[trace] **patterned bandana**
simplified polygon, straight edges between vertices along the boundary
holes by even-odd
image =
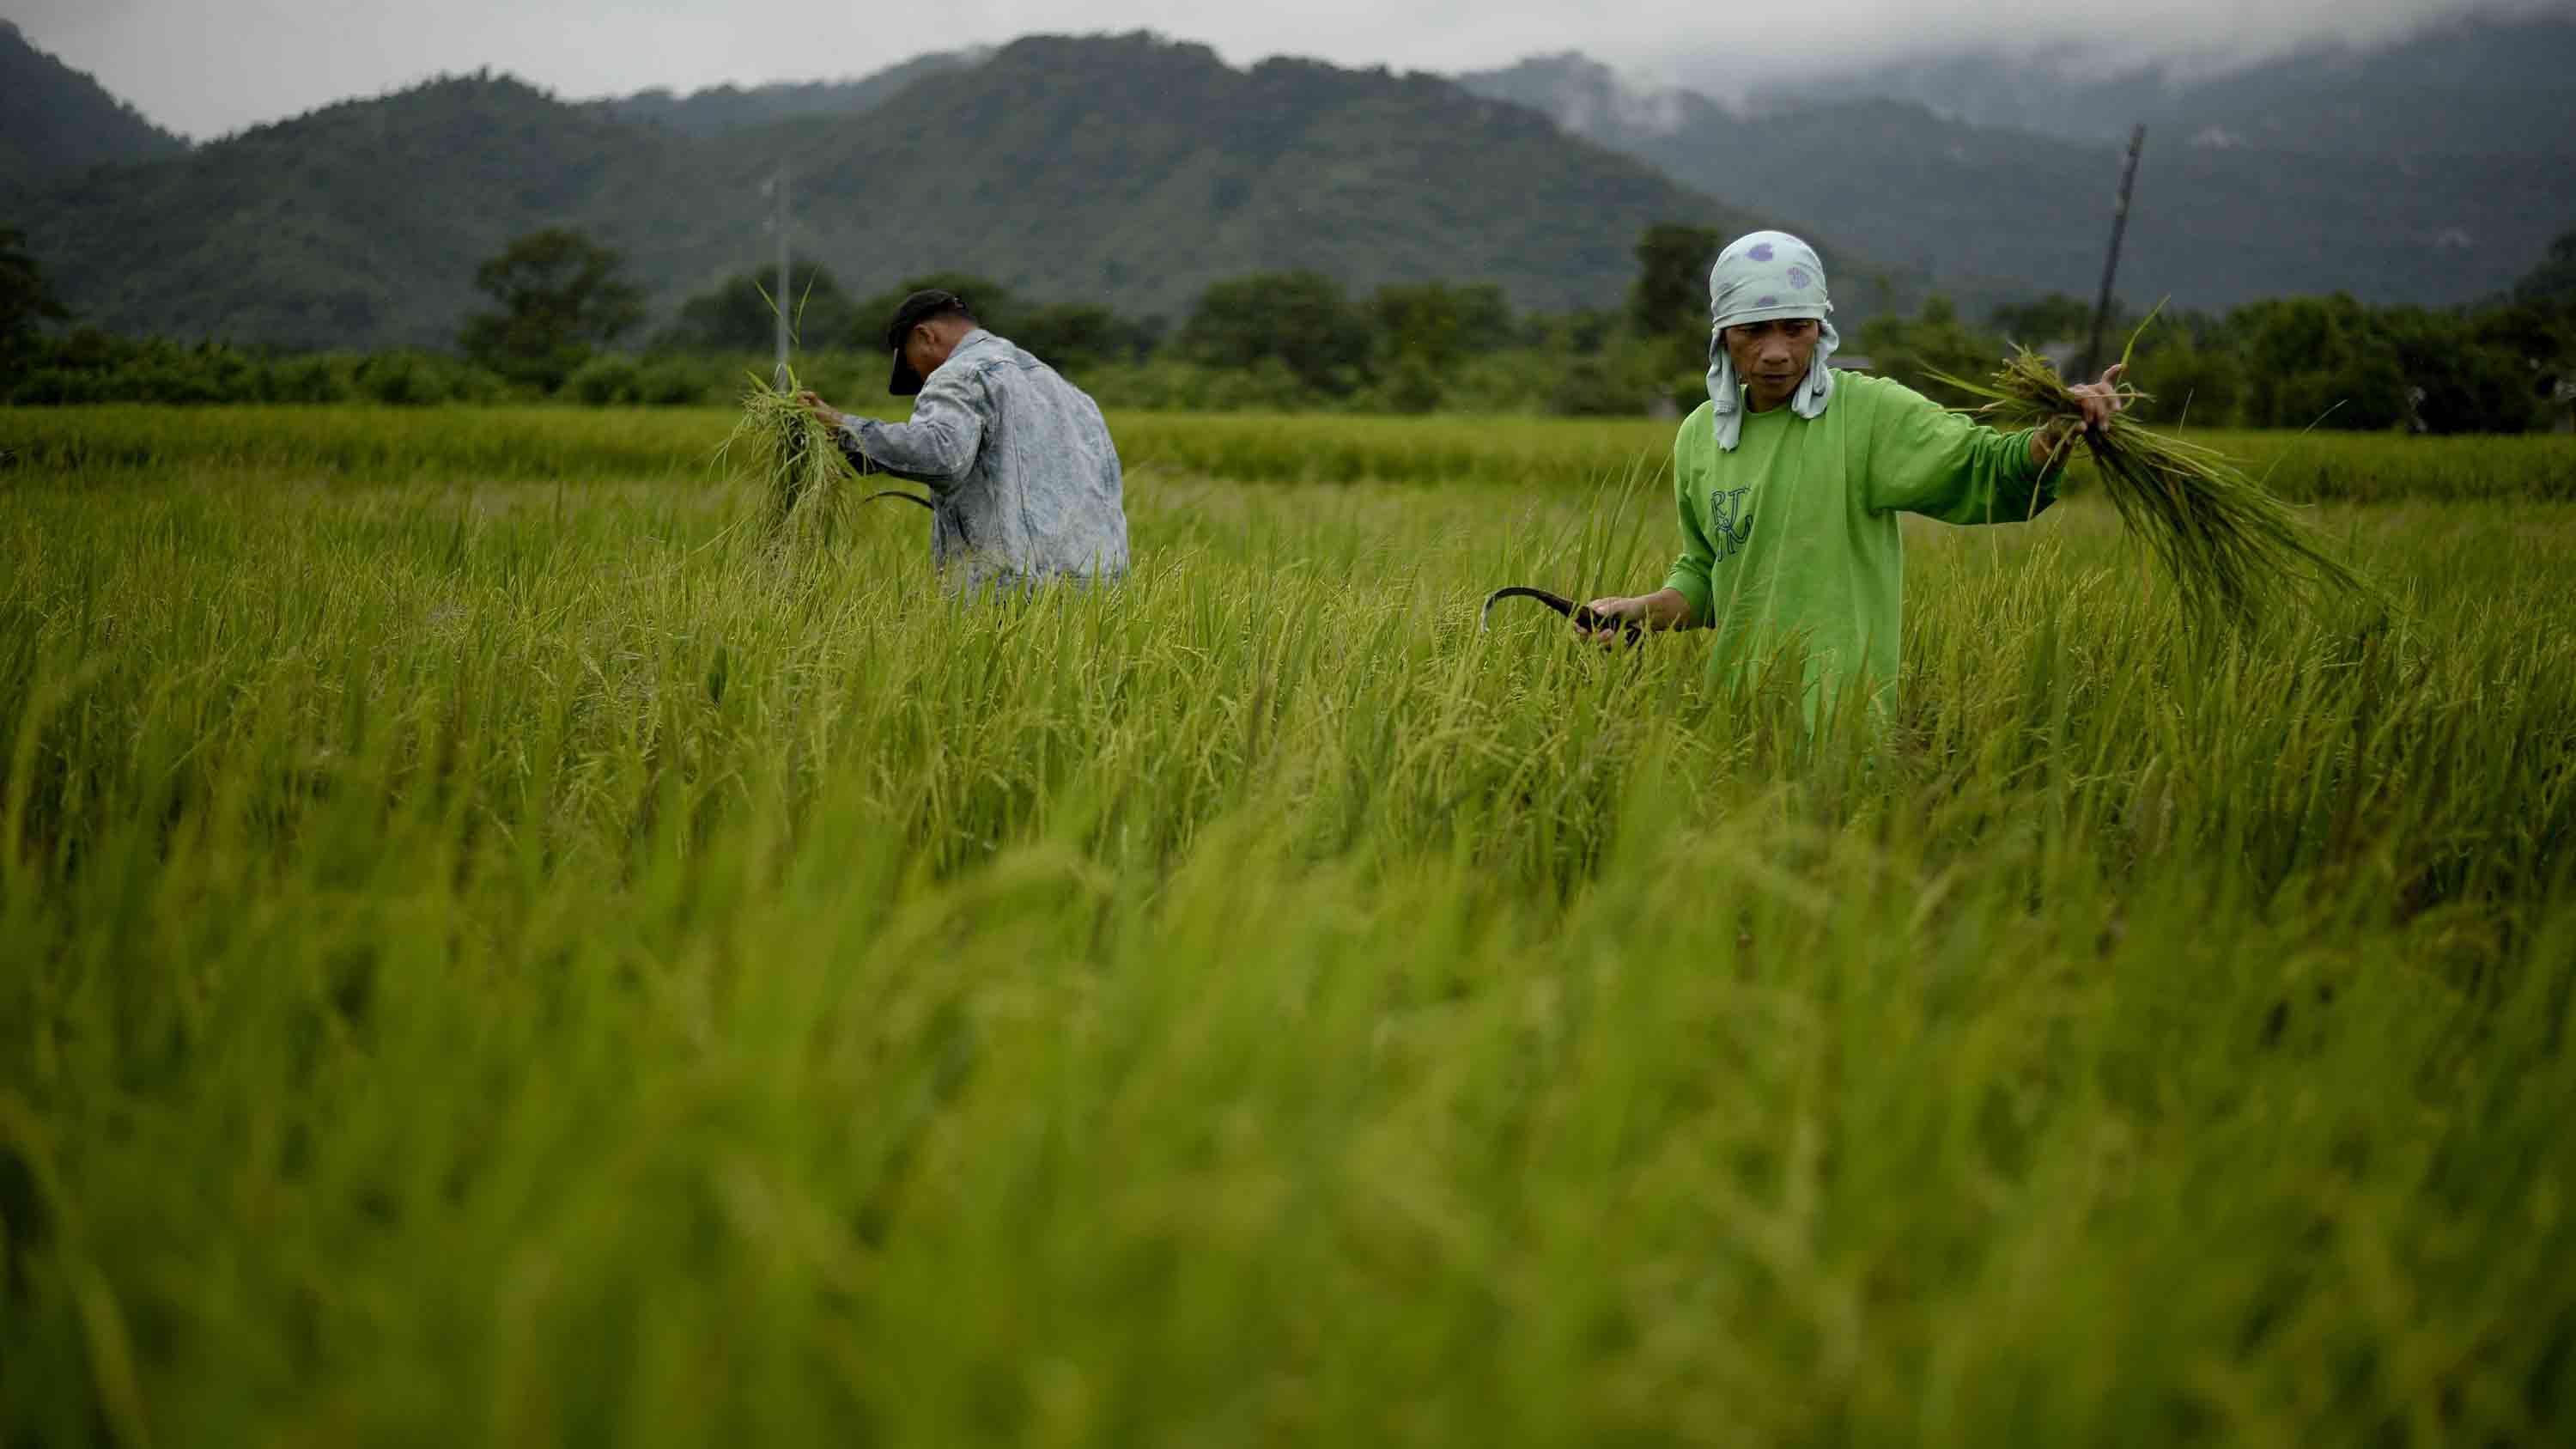
[[[1720,335],[1727,326],[1777,319],[1805,318],[1819,321],[1819,335],[1810,371],[1790,398],[1790,407],[1802,418],[1814,419],[1826,409],[1835,386],[1828,360],[1839,346],[1839,336],[1828,317],[1832,310],[1821,261],[1811,247],[1791,234],[1765,230],[1740,237],[1720,254],[1710,274],[1712,328],[1708,388],[1714,407],[1715,436],[1722,450],[1732,451],[1739,441],[1745,405],[1742,388]]]

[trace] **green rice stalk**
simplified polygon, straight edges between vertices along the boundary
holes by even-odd
[[[841,481],[857,475],[827,424],[796,400],[798,384],[791,370],[780,389],[754,375],[742,398],[743,413],[717,455],[733,475],[761,489],[767,502],[763,514],[766,536],[774,543],[785,538],[816,510],[828,508]]]
[[[1985,384],[1933,372],[1937,380],[1986,401],[1965,411],[2000,429],[2014,431],[2071,420],[2129,534],[2145,547],[2192,611],[2248,627],[2282,597],[2376,593],[2358,574],[2324,551],[2306,524],[2233,461],[2214,449],[2138,425],[2122,412],[2100,429],[2085,429],[2081,401],[2047,361],[2023,347]],[[2123,398],[2133,404],[2147,395],[2124,387]]]

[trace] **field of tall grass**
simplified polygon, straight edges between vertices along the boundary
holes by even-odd
[[[0,408],[0,471],[101,478],[184,470],[250,470],[302,481],[708,481],[714,448],[736,416],[720,409],[575,409],[529,405],[509,407],[380,408],[364,406]],[[1112,413],[1110,421],[1130,470],[1251,482],[1486,482],[1565,490],[1669,461],[1674,425],[1644,419],[1140,413]],[[2193,429],[2188,436],[2225,449],[2265,478],[2274,493],[2299,501],[2508,500],[2576,502],[2576,438],[2546,434],[2433,438]]]
[[[1137,571],[1121,589],[961,610],[935,588],[918,510],[846,508],[785,552],[760,546],[757,493],[704,472],[722,415],[343,411],[0,415],[0,1160],[0,1440],[16,1443],[2217,1443],[2558,1444],[2576,1437],[2576,603],[2567,444],[2312,440],[2282,470],[2369,481],[2318,522],[2396,603],[2201,637],[2084,497],[2026,526],[1909,534],[1907,674],[1890,722],[1812,735],[1785,689],[1708,683],[1704,634],[1604,654],[1536,610],[1474,624],[1485,590],[1525,582],[1580,596],[1659,583],[1672,529],[1650,428],[1523,423],[1121,419]]]

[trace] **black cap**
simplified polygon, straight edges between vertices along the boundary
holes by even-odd
[[[915,396],[922,390],[924,380],[903,356],[904,340],[915,326],[927,319],[948,314],[971,316],[971,310],[962,297],[946,290],[928,289],[910,294],[897,308],[886,332],[886,344],[893,354],[893,368],[888,391],[895,396]]]

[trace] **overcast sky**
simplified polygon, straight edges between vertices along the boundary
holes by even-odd
[[[445,71],[506,70],[569,97],[862,75],[913,55],[1041,32],[1152,31],[1209,44],[1237,65],[1281,53],[1347,64],[1448,71],[1498,66],[1530,54],[1575,49],[1646,77],[1712,84],[1761,73],[1787,78],[1915,54],[1987,51],[2132,59],[2163,55],[2197,71],[2333,39],[2368,43],[2475,13],[2524,16],[2576,8],[2576,0],[1951,0],[1840,0],[1831,7],[1721,0],[1564,0],[1544,7],[1460,0],[1307,0],[1238,6],[1199,0],[936,0],[918,5],[842,0],[398,0],[0,0],[33,43],[92,75],[160,125],[201,140],[339,100],[380,94]]]

